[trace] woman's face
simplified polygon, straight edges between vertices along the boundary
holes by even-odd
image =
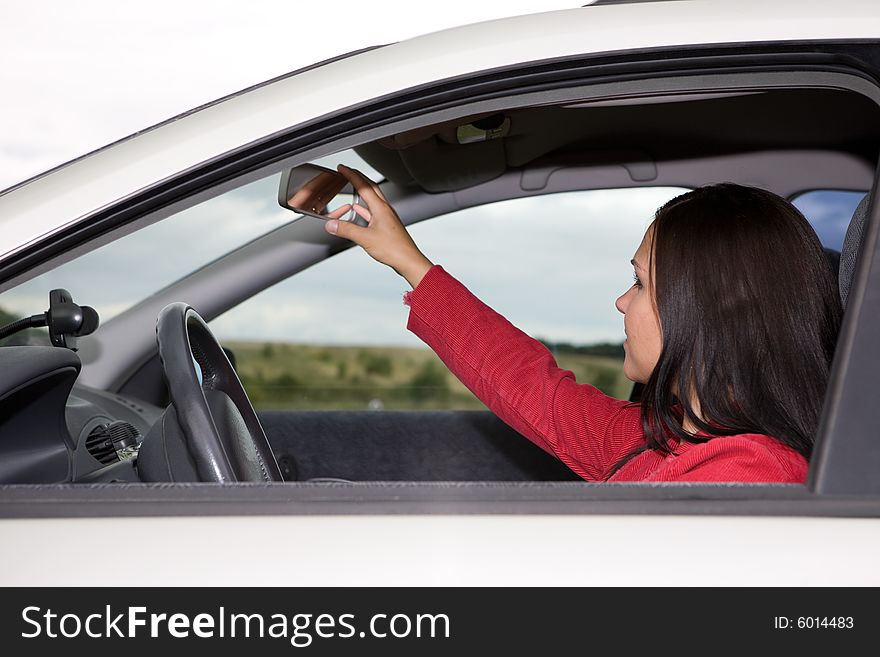
[[[632,262],[634,268],[635,282],[616,302],[617,309],[624,314],[624,323],[626,338],[624,345],[625,354],[624,373],[627,378],[635,382],[646,383],[652,372],[660,356],[662,345],[662,337],[659,319],[654,302],[653,272],[648,270],[653,230],[653,223],[646,232]]]

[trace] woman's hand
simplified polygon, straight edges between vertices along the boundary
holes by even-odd
[[[339,164],[338,170],[351,183],[361,199],[365,200],[368,207],[346,204],[328,214],[329,219],[325,224],[325,230],[332,234],[352,241],[360,246],[374,259],[392,268],[415,288],[433,264],[419,250],[394,210],[387,201],[378,186],[358,171]],[[357,214],[366,220],[369,226],[365,227],[337,219],[353,208]]]

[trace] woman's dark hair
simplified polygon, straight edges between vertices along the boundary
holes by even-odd
[[[649,448],[669,454],[668,438],[672,436],[696,444],[712,439],[689,434],[682,426],[684,418],[711,437],[749,433],[770,435],[810,459],[842,314],[836,278],[814,230],[795,207],[771,191],[726,183],[699,188],[670,200],[655,213],[651,254],[655,299],[662,331],[662,351],[642,394],[642,425],[648,444],[617,462],[608,477],[633,457]]]

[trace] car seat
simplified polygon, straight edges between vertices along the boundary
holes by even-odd
[[[871,193],[869,192],[856,207],[846,233],[840,257],[838,283],[841,300],[844,310],[846,307],[851,285],[859,255],[865,224],[871,200]]]

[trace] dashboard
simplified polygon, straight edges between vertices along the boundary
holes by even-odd
[[[0,439],[0,483],[42,483],[139,481],[133,464],[143,438],[161,416],[163,409],[136,399],[76,384],[82,363],[76,353],[70,349],[30,345],[0,347]]]

